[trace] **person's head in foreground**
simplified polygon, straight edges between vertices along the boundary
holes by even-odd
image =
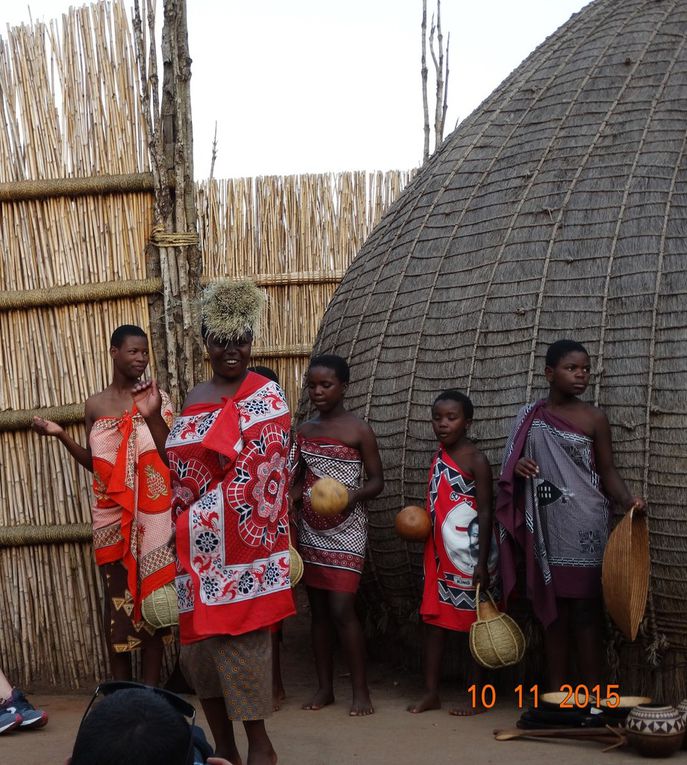
[[[71,758],[67,758],[66,765],[192,765],[203,760],[194,749],[193,727],[183,713],[171,703],[175,698],[173,694],[146,687],[123,688],[109,692],[107,683],[100,686],[96,694],[103,689],[109,694],[98,700],[89,708],[78,730]],[[205,761],[211,765],[230,765],[226,759],[210,757]],[[194,709],[180,697],[176,697],[178,706]]]

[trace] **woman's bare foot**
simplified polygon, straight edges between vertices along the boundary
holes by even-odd
[[[262,749],[254,751],[250,749],[248,754],[247,765],[276,765],[278,760],[277,755],[274,749],[270,748],[270,750],[266,750]]]
[[[332,690],[324,689],[318,689],[310,701],[303,704],[301,709],[316,711],[334,703],[335,698]]]
[[[238,751],[237,747],[233,746],[235,747],[215,752],[215,757],[224,759],[231,763],[231,765],[243,765],[243,761]]]
[[[286,696],[285,690],[283,686],[273,686],[272,692],[273,704],[273,711],[278,711],[281,707],[282,702],[285,700]]]
[[[421,713],[425,711],[437,709],[441,709],[441,701],[437,692],[427,692],[416,704],[412,704],[407,707],[407,711],[414,713]]]
[[[369,691],[367,689],[357,692],[354,691],[352,703],[350,708],[349,715],[354,717],[363,716],[368,716],[374,713],[374,709],[370,698]]]
[[[472,716],[484,713],[488,710],[481,705],[474,706],[466,700],[457,704],[449,710],[449,714],[454,716],[465,717]]]

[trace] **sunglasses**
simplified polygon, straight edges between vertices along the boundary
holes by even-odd
[[[178,695],[164,689],[148,686],[141,683],[130,681],[106,681],[97,686],[87,706],[80,723],[77,738],[87,716],[96,699],[100,696],[106,697],[120,690],[131,689],[137,689],[151,692],[163,698],[177,711],[187,718],[189,725],[189,741],[184,762],[191,764],[194,740],[193,732],[196,716],[196,711],[194,706]]]

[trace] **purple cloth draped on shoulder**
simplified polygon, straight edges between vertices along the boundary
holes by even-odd
[[[521,409],[507,444],[498,489],[495,516],[498,525],[501,569],[505,599],[514,591],[518,561],[524,559],[527,595],[532,601],[535,614],[545,627],[557,618],[556,598],[589,598],[601,595],[600,578],[602,559],[608,533],[608,502],[601,489],[600,479],[595,469],[592,439],[570,423],[547,410],[544,399]],[[518,479],[514,473],[515,465],[523,455],[538,463],[540,473],[535,479]]]

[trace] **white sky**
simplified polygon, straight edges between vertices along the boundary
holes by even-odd
[[[187,0],[190,38],[196,179],[208,177],[215,120],[218,125],[218,155],[214,176],[225,177],[352,170],[407,169],[420,164],[423,138],[420,63],[421,0]],[[447,134],[460,119],[464,119],[531,51],[589,0],[442,0],[442,30],[451,37]],[[46,20],[64,11],[70,3],[59,0],[30,0],[29,4],[0,0],[0,27],[28,21],[30,5],[32,18]],[[430,16],[437,0],[428,0]]]

